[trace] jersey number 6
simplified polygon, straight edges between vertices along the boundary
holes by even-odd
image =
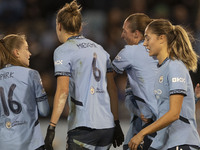
[[[93,73],[94,76],[96,81],[99,82],[101,78],[101,72],[96,66],[97,54],[95,53],[93,53],[93,59],[92,63]]]
[[[21,104],[16,101],[12,100],[13,94],[13,92],[16,86],[15,84],[12,84],[9,89],[8,96],[8,104],[10,109],[13,113],[18,114],[22,111],[22,107]],[[9,116],[9,111],[8,107],[6,103],[4,92],[4,91],[3,87],[0,87],[0,96],[2,103],[4,111],[4,114],[7,116]]]

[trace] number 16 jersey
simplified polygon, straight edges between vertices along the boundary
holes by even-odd
[[[35,70],[23,67],[17,66],[7,65],[6,67],[0,70],[0,150],[34,150],[43,145],[44,145],[44,142],[38,119],[38,109],[40,112],[39,104],[44,102],[48,105],[48,101],[46,93],[43,88],[40,77],[39,73]],[[44,106],[47,108],[50,106],[46,105]]]
[[[69,97],[68,101],[70,109],[68,120],[69,130],[82,126],[97,129],[111,128],[114,127],[113,116],[111,112],[110,103],[110,98],[107,89],[107,84],[106,73],[112,72],[111,62],[108,53],[99,45],[92,41],[81,36],[75,36],[68,39],[65,43],[60,46],[55,50],[54,55],[55,76],[70,76],[69,89]]]

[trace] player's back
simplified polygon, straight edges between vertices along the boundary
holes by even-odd
[[[113,127],[113,117],[110,110],[110,99],[107,90],[107,84],[106,73],[111,70],[111,66],[110,62],[109,55],[101,46],[90,40],[83,37],[73,39],[69,40],[56,50],[54,54],[54,59],[58,62],[62,62],[62,64],[55,65],[55,74],[60,72],[62,69],[62,65],[69,66],[65,68],[69,74],[70,78],[70,82],[69,91],[71,98],[71,112],[69,118],[73,116],[72,122],[76,122],[69,125],[69,128],[73,128],[79,126],[85,126],[93,128],[108,128]]]
[[[0,136],[0,150],[32,150],[37,148],[43,144],[43,140],[41,135],[38,135],[42,132],[35,132],[40,130],[38,119],[38,114],[36,102],[35,98],[36,98],[34,90],[34,83],[32,82],[36,71],[23,67],[7,65],[8,66],[0,70]]]

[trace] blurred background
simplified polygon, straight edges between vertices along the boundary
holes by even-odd
[[[121,38],[122,26],[126,17],[133,13],[143,12],[152,18],[165,18],[170,20],[174,24],[178,24],[184,26],[186,30],[192,34],[195,40],[193,42],[193,46],[197,54],[200,55],[200,0],[77,0],[82,7],[83,23],[83,29],[82,34],[86,37],[102,45],[106,51],[110,54],[112,60],[123,47],[124,47],[125,43]],[[57,38],[55,28],[55,19],[57,11],[67,2],[71,2],[71,0],[0,0],[0,38],[8,34],[15,33],[24,33],[27,37],[30,52],[32,53],[30,67],[39,71],[43,82],[44,87],[49,97],[49,103],[52,109],[53,100],[56,86],[56,80],[54,77],[53,54],[56,47],[60,44]],[[117,78],[116,81],[118,89],[119,103],[120,103],[119,108],[120,119],[123,124],[125,133],[127,131],[129,119],[129,115],[124,105],[124,89],[126,85],[126,75],[122,75]],[[200,82],[200,74],[199,70],[195,73],[191,73],[194,86]],[[196,113],[199,133],[200,133],[200,101],[197,104],[197,109]],[[43,133],[45,134],[49,118],[45,119],[41,117]],[[67,115],[66,108],[63,114],[63,119],[65,122]]]

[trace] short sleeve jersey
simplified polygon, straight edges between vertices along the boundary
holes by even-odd
[[[68,117],[69,129],[70,130],[80,126],[83,126],[96,129],[111,128],[114,126],[113,120],[113,116],[111,112],[110,105],[110,98],[108,94],[107,87],[107,83],[106,74],[112,71],[111,62],[108,54],[101,46],[94,42],[82,36],[76,36],[69,39],[55,50],[54,54],[55,76],[70,76],[69,89],[69,93],[70,97],[69,99],[70,113]]]
[[[121,50],[112,62],[114,70],[118,73],[123,73],[125,70],[127,73],[128,79],[130,83],[131,88],[136,100],[137,101],[142,99],[145,103],[144,105],[147,105],[147,107],[140,108],[140,111],[145,115],[143,116],[150,118],[147,116],[149,115],[151,116],[152,111],[156,116],[157,114],[157,106],[155,97],[153,93],[153,89],[157,70],[157,59],[153,57],[150,57],[148,52],[146,48],[143,45],[143,41],[142,41],[137,45],[126,45],[124,49]],[[147,110],[150,106],[151,110]],[[145,116],[146,113],[148,115],[146,116]]]
[[[159,118],[165,114],[169,109],[169,96],[175,94],[180,94],[184,95],[184,97],[181,111],[179,120],[174,121],[171,125],[165,128],[166,132],[159,132],[156,134],[169,134],[167,135],[163,135],[163,137],[168,137],[166,141],[165,146],[168,148],[174,147],[174,146],[187,144],[190,145],[200,146],[200,141],[198,133],[196,127],[197,127],[195,117],[195,104],[193,86],[189,73],[186,67],[183,63],[182,61],[168,59],[168,58],[160,65],[155,84],[155,88],[154,92],[157,100],[158,102],[158,106]],[[157,139],[158,142],[160,142],[160,139]],[[157,141],[154,141],[154,145],[155,143]],[[165,142],[164,140],[163,143]]]
[[[38,120],[38,114],[37,101],[42,101],[47,99],[46,94],[43,88],[39,74],[37,71],[27,68],[23,67],[7,65],[8,66],[0,70],[0,136],[0,149],[5,150],[22,150],[24,149],[29,150],[33,150],[43,145],[44,145],[44,141]]]

